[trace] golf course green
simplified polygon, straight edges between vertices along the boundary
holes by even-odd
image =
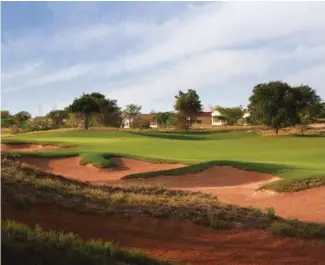
[[[23,135],[2,139],[3,143],[17,142],[57,144],[58,143],[71,145],[71,148],[63,148],[30,152],[29,155],[56,156],[82,155],[93,162],[106,156],[116,155],[139,158],[156,161],[162,161],[177,162],[191,165],[205,162],[214,161],[219,164],[231,165],[252,170],[269,173],[281,177],[291,179],[310,177],[319,177],[325,175],[325,137],[273,136],[268,137],[246,132],[190,132],[184,133],[113,131],[67,131],[65,132],[51,132]]]

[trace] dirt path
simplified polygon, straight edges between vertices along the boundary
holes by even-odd
[[[273,207],[277,215],[287,218],[296,218],[304,221],[319,222],[325,223],[325,187],[321,187],[292,193],[283,193],[279,194],[271,191],[256,192],[257,188],[268,182],[277,180],[278,178],[268,174],[242,170],[227,166],[215,166],[201,172],[186,174],[178,176],[162,176],[145,179],[121,180],[122,177],[129,174],[182,167],[184,165],[176,164],[159,164],[123,158],[114,158],[120,168],[116,169],[99,169],[90,165],[83,166],[79,165],[79,157],[72,158],[54,159],[42,158],[23,158],[23,162],[49,172],[62,175],[66,177],[98,184],[108,183],[109,184],[132,185],[159,185],[170,188],[205,192],[215,194],[221,201],[242,206],[250,206],[262,209]]]
[[[276,264],[325,265],[325,242],[312,241],[290,238],[274,237],[261,230],[215,230],[211,228],[204,227],[188,222],[166,219],[157,219],[145,216],[136,216],[127,218],[122,216],[111,216],[107,217],[81,214],[53,206],[46,206],[34,208],[27,210],[18,210],[8,205],[2,205],[2,218],[14,219],[32,226],[38,223],[43,228],[76,233],[85,239],[97,238],[118,242],[123,246],[137,248],[150,255],[166,259],[197,265],[272,265]]]
[[[6,151],[34,151],[46,149],[50,149],[59,148],[58,146],[52,145],[48,145],[30,144],[1,144],[1,150]]]

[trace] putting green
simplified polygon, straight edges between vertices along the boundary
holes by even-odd
[[[2,140],[3,142],[12,141],[47,143],[62,143],[76,145],[74,148],[46,150],[40,152],[48,154],[83,154],[87,153],[91,155],[99,154],[114,153],[131,156],[143,157],[156,160],[166,160],[190,164],[219,160],[227,161],[227,164],[234,164],[243,163],[250,164],[249,169],[268,173],[287,178],[295,178],[325,175],[325,137],[296,137],[291,136],[265,137],[251,133],[240,132],[178,133],[146,132],[106,131],[71,131],[67,132],[52,132],[37,134],[21,135]]]

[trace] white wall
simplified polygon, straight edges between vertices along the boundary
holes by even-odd
[[[218,117],[222,116],[220,115],[222,114],[218,111],[216,110],[212,112],[211,115],[211,124],[214,126],[220,126],[225,125],[225,122],[218,120]]]

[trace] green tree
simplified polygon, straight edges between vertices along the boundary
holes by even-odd
[[[54,125],[58,126],[63,124],[63,120],[67,118],[68,118],[68,112],[64,110],[52,110],[54,111],[50,111],[46,116],[46,118],[48,118],[52,120],[54,124]]]
[[[10,111],[5,110],[1,110],[1,119],[7,118],[11,116],[9,112]]]
[[[119,127],[121,123],[121,111],[117,104],[117,100],[104,99],[106,98],[102,99],[99,99],[98,104],[99,102],[100,112],[99,117],[102,124],[107,127],[110,126],[115,127]]]
[[[13,116],[11,115],[9,111],[5,110],[1,110],[1,127],[6,128],[7,128],[14,124],[15,122],[15,120]]]
[[[312,111],[312,117],[317,119],[324,118],[325,118],[325,102],[320,102],[318,103],[317,103],[313,106]]]
[[[25,111],[20,111],[22,112],[19,112],[14,115],[14,119],[18,126],[21,127],[23,124],[24,123],[30,119],[31,119],[31,114]]]
[[[126,105],[125,109],[122,112],[124,116],[124,117],[129,118],[131,126],[132,128],[133,126],[133,122],[138,115],[142,113],[141,112],[142,107],[140,105],[132,104],[128,104],[130,105]]]
[[[173,118],[174,114],[170,112],[159,112],[154,115],[154,118],[159,126],[168,126],[168,125],[173,122],[171,122]]]
[[[304,134],[304,130],[308,127],[308,125],[313,119],[313,111],[318,104],[319,104],[321,99],[320,98],[316,93],[316,91],[309,86],[307,85],[300,85],[302,86],[295,87],[293,88],[296,105],[297,110],[299,119],[299,123],[301,130],[301,134],[303,135]]]
[[[279,129],[288,126],[299,124],[302,122],[301,117],[306,116],[299,113],[308,111],[320,100],[315,91],[308,86],[303,85],[296,87],[292,87],[285,82],[277,81],[272,81],[270,82],[256,85],[253,90],[253,94],[249,99],[250,101],[249,108],[251,115],[251,119],[256,122],[265,124],[274,129],[276,134],[278,134]]]
[[[200,113],[202,110],[202,105],[199,97],[196,91],[191,89],[188,89],[185,93],[181,91],[179,91],[178,95],[175,96],[176,100],[176,102],[174,106],[175,111],[177,112],[176,116],[177,122],[178,127],[182,129],[188,129],[189,125],[193,122],[194,122],[196,118]]]
[[[101,94],[96,92],[97,93],[88,94],[84,94],[78,98],[75,98],[73,102],[69,107],[69,111],[73,113],[79,113],[83,115],[84,121],[84,128],[88,130],[89,124],[89,118],[92,113],[98,113],[100,112],[100,108],[99,101],[104,100],[105,96]]]
[[[244,111],[242,107],[241,106],[237,107],[231,107],[227,108],[219,106],[218,107],[217,105],[216,110],[218,110],[222,116],[220,117],[219,118],[223,120],[225,122],[230,125],[233,125],[237,123],[239,119],[240,119],[243,117]]]
[[[256,85],[253,90],[253,95],[249,98],[250,102],[250,106],[251,116],[253,120],[263,123],[269,126],[274,129],[276,134],[278,134],[279,129],[290,125],[295,124],[299,121],[298,114],[295,107],[295,98],[292,92],[292,88],[286,83],[279,81],[272,81],[268,83],[260,84]]]

